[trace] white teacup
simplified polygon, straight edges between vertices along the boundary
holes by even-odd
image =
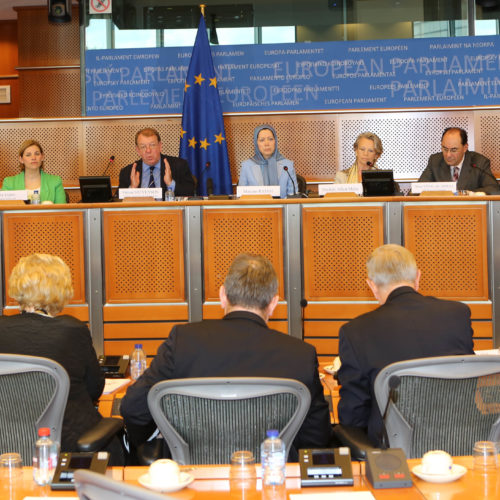
[[[149,476],[150,482],[153,486],[160,487],[168,485],[174,485],[180,483],[180,470],[179,466],[175,461],[168,459],[159,459],[152,463],[149,468]]]
[[[453,462],[451,455],[444,451],[440,450],[434,450],[428,452],[423,455],[422,460],[422,466],[421,468],[423,473],[433,475],[447,475],[451,473]]]

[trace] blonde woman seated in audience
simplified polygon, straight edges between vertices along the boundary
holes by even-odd
[[[37,141],[29,139],[23,142],[19,150],[19,159],[21,171],[18,175],[7,177],[3,180],[2,190],[28,190],[28,200],[32,199],[34,191],[38,191],[41,203],[66,203],[66,197],[61,178],[60,176],[46,173],[43,169],[44,154],[41,146]]]
[[[72,279],[69,267],[60,257],[46,254],[33,254],[21,258],[12,271],[9,281],[9,295],[19,303],[21,314],[0,317],[0,352],[4,353],[36,356],[52,359],[63,366],[70,378],[70,388],[63,421],[61,451],[77,451],[77,440],[86,431],[94,427],[102,418],[93,403],[100,397],[104,387],[104,377],[101,372],[89,329],[85,323],[69,315],[59,315],[73,295]],[[109,446],[108,451],[121,453],[120,444],[115,436]]]

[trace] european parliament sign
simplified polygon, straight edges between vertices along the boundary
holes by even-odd
[[[393,109],[445,107],[496,106],[500,104],[500,36],[474,37],[282,44],[264,45],[213,46],[212,51],[223,112],[243,112]],[[158,114],[182,113],[184,85],[192,48],[153,48],[142,49],[91,50],[86,52],[86,108],[88,116]]]

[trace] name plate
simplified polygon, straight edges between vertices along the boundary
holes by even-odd
[[[420,194],[424,191],[450,191],[454,193],[457,192],[456,186],[456,182],[419,182],[411,184],[411,192],[414,194]]]
[[[276,185],[268,186],[262,185],[260,186],[237,186],[237,190],[236,193],[237,197],[241,197],[243,195],[270,195],[273,197],[280,197],[280,186]]]
[[[362,183],[355,183],[347,184],[349,183],[341,184],[332,183],[330,184],[320,184],[318,187],[318,194],[323,197],[327,193],[334,193],[353,192],[360,196],[364,195],[363,194],[363,188]]]
[[[163,197],[162,188],[120,188],[119,191],[119,199],[122,199],[132,197],[151,197],[155,199],[162,200]]]
[[[0,189],[0,201],[22,200],[24,201],[28,199],[28,195],[27,190],[11,190],[1,191]]]

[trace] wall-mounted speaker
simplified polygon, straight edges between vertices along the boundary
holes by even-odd
[[[48,18],[49,22],[64,23],[71,22],[71,0],[48,0]]]

